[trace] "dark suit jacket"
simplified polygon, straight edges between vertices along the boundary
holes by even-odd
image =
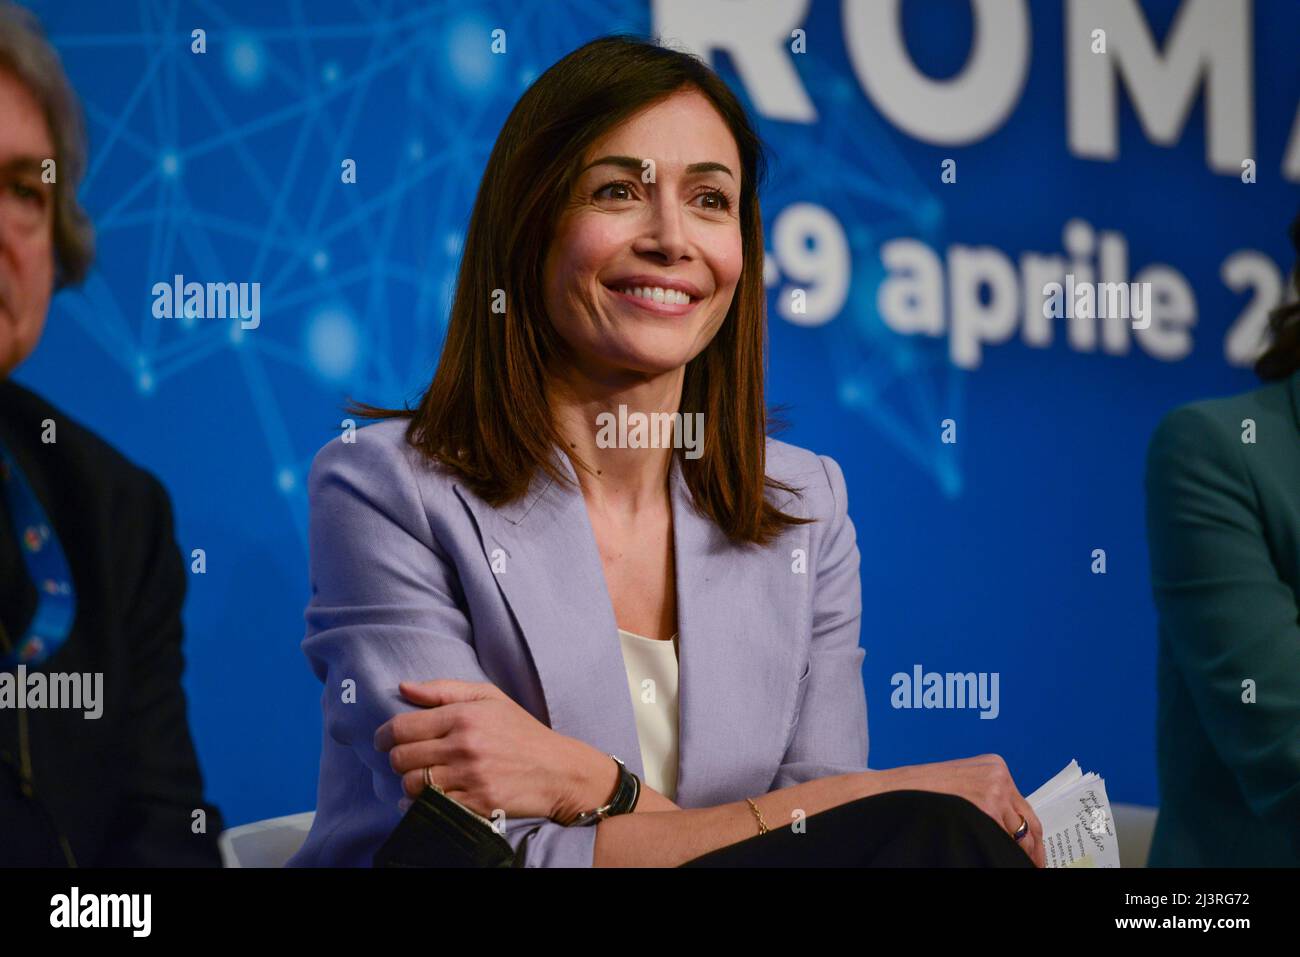
[[[1159,425],[1150,443],[1146,479],[1148,532],[1154,592],[1159,618],[1157,736],[1161,805],[1149,861],[1152,866],[1300,866],[1300,506],[1300,372],[1240,396],[1200,401],[1173,410]],[[1248,418],[1254,422],[1255,443],[1242,441]],[[1253,681],[1254,703],[1246,699]]]
[[[189,732],[182,683],[182,609],[187,573],[174,539],[169,498],[159,482],[42,399],[11,381],[0,381],[0,435],[42,502],[67,555],[77,596],[77,615],[66,643],[42,668],[47,672],[102,672],[103,716],[88,721],[80,710],[26,709],[34,798],[20,788],[19,711],[0,707],[0,866],[67,866],[57,833],[65,835],[78,866],[220,866],[217,838],[223,824],[216,809],[203,803],[201,777]],[[0,495],[0,619],[14,641],[26,629],[36,602],[3,499]],[[206,833],[192,833],[192,813],[199,808],[206,812]],[[41,442],[42,421],[56,422],[56,443]]]

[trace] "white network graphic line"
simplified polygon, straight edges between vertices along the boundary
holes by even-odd
[[[318,429],[304,430],[287,410],[302,395],[322,394],[332,415],[345,397],[398,405],[428,380],[441,339],[472,194],[502,120],[526,85],[550,64],[591,37],[620,30],[648,33],[648,7],[639,3],[398,3],[393,0],[311,5],[292,0],[283,6],[144,0],[114,10],[109,29],[86,28],[97,5],[36,4],[86,106],[92,153],[82,198],[95,219],[101,261],[80,295],[60,296],[55,302],[135,385],[142,402],[209,403],[186,378],[215,365],[256,409],[257,429],[273,467],[266,481],[282,494],[301,544],[306,545],[305,473],[321,441]],[[931,342],[889,335],[862,291],[873,277],[857,274],[852,297],[824,340],[843,404],[861,414],[952,496],[961,489],[952,456],[932,440],[940,417],[956,414],[961,381]],[[893,147],[889,130],[855,115],[853,124],[829,120],[780,136],[781,152],[763,201],[770,210],[804,199],[808,180],[792,172],[816,167],[823,206],[863,218],[880,209],[870,228],[849,231],[855,263],[875,262],[879,240],[891,232],[935,233],[941,209]],[[202,282],[259,282],[263,324],[251,331],[230,320],[154,318],[145,291],[178,275]],[[803,71],[811,95],[837,112],[853,109],[851,85],[822,64]],[[491,29],[508,29],[508,55],[489,52]],[[359,154],[357,184],[342,184],[340,163]],[[191,52],[191,29],[206,30],[207,53]],[[590,23],[591,36],[575,36],[572,26]]]
[[[81,195],[95,222],[101,263],[79,294],[60,296],[55,303],[133,383],[143,401],[206,403],[185,381],[196,368],[216,364],[257,409],[257,426],[302,545],[307,544],[303,478],[320,441],[317,431],[306,441],[285,412],[286,392],[323,388],[336,409],[347,396],[398,405],[426,380],[436,362],[472,194],[502,119],[529,81],[581,41],[566,27],[587,22],[599,31],[645,28],[590,3],[494,4],[364,2],[312,5],[294,0],[278,11],[251,4],[141,2],[114,10],[110,29],[93,30],[95,5],[35,4],[83,100],[90,129],[91,161]],[[245,331],[236,320],[156,319],[143,292],[178,275],[202,282],[259,282],[263,324]],[[341,183],[341,162],[380,146],[391,164],[358,161],[357,184]],[[490,53],[491,29],[508,26],[508,56]],[[206,30],[207,53],[191,51],[191,29]],[[105,57],[117,65],[112,83],[104,80]]]

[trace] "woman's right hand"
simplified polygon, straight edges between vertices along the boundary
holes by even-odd
[[[1011,835],[1019,828],[1021,815],[1029,823],[1029,833],[1018,843],[1038,867],[1045,867],[1042,825],[1034,811],[1018,790],[1004,760],[998,754],[985,754],[969,758],[901,767],[877,772],[887,784],[886,790],[918,790],[952,794],[966,799],[981,809]]]

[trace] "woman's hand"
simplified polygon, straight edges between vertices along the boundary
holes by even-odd
[[[901,767],[880,772],[890,776],[889,789],[911,789],[953,794],[964,798],[977,806],[1013,835],[1020,826],[1022,814],[1029,826],[1029,831],[1019,843],[1037,866],[1045,867],[1042,825],[1032,808],[1017,789],[1005,762],[998,754],[985,754],[970,758]]]
[[[396,715],[379,728],[374,737],[375,748],[389,753],[391,766],[403,778],[403,790],[410,799],[418,796],[425,786],[424,769],[430,767],[430,778],[450,797],[491,820],[497,810],[511,817],[554,817],[563,796],[569,792],[576,741],[546,727],[492,683],[445,679],[422,682],[402,682],[399,687],[405,699],[424,708]]]

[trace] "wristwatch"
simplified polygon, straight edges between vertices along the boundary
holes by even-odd
[[[621,760],[615,754],[608,754],[617,764],[619,771],[619,779],[610,801],[604,805],[581,813],[568,826],[588,826],[597,824],[606,817],[629,813],[635,809],[640,794],[640,782],[636,775],[629,771]]]

